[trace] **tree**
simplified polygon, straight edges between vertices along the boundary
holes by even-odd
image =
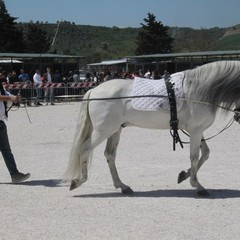
[[[148,54],[167,53],[172,52],[172,48],[173,38],[170,37],[168,33],[169,27],[163,25],[160,21],[158,22],[157,23],[156,18],[153,14],[149,13],[148,14],[148,18],[144,18],[144,20],[146,24],[141,23],[142,27],[139,31],[137,37],[136,42],[137,46],[136,53],[137,55]]]
[[[30,23],[25,26],[24,34],[24,38],[26,45],[26,51],[30,53],[44,53],[48,52],[49,49],[51,44],[50,39],[47,35],[46,31],[42,30],[41,28],[37,26],[37,24]]]
[[[3,0],[0,0],[0,52],[23,52],[24,50],[23,34],[22,33],[17,27],[17,25],[15,21],[17,18],[11,17],[8,13],[7,8],[6,10],[5,4]]]

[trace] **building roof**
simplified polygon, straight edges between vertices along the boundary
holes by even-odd
[[[196,52],[178,53],[173,53],[155,54],[139,55],[133,56],[129,56],[126,58],[136,58],[134,59],[141,58],[164,58],[181,57],[193,57],[210,56],[216,56],[233,55],[240,55],[240,50],[230,50],[228,51],[210,51]]]
[[[30,58],[84,58],[84,56],[65,55],[57,54],[41,53],[0,53],[0,58],[13,58],[17,59]]]

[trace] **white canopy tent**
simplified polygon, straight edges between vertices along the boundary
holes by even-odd
[[[98,72],[99,71],[105,67],[109,69],[110,67],[114,70],[116,70],[119,66],[119,64],[121,68],[121,65],[125,70],[126,72],[128,68],[127,62],[128,64],[127,58],[122,58],[124,59],[108,60],[97,63],[94,63],[88,64],[88,67],[98,68]]]

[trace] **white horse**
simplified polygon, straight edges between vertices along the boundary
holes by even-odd
[[[107,160],[108,164],[115,188],[120,188],[123,193],[132,193],[133,191],[130,187],[124,184],[119,178],[115,163],[116,154],[121,132],[124,127],[136,126],[141,128],[158,129],[169,129],[170,114],[163,111],[144,111],[136,110],[132,107],[131,98],[125,98],[131,96],[133,85],[133,80],[128,80],[119,79],[106,82],[91,90],[86,93],[83,100],[75,134],[69,162],[66,172],[66,179],[71,181],[70,191],[76,188],[88,180],[88,171],[91,160],[93,150],[107,138],[107,142],[104,154]],[[221,61],[217,62],[209,63],[191,70],[184,71],[183,91],[184,99],[183,107],[178,111],[179,129],[184,129],[190,134],[190,167],[187,171],[183,171],[179,174],[178,183],[190,177],[190,184],[197,189],[197,193],[201,195],[207,195],[208,193],[198,180],[197,173],[200,168],[208,158],[210,152],[206,142],[202,141],[204,131],[211,126],[214,121],[218,106],[228,109],[240,108],[240,61]]]

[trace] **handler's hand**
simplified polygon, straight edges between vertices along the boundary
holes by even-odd
[[[14,103],[20,103],[21,99],[21,98],[22,97],[18,96],[11,95],[10,97],[10,101]]]

